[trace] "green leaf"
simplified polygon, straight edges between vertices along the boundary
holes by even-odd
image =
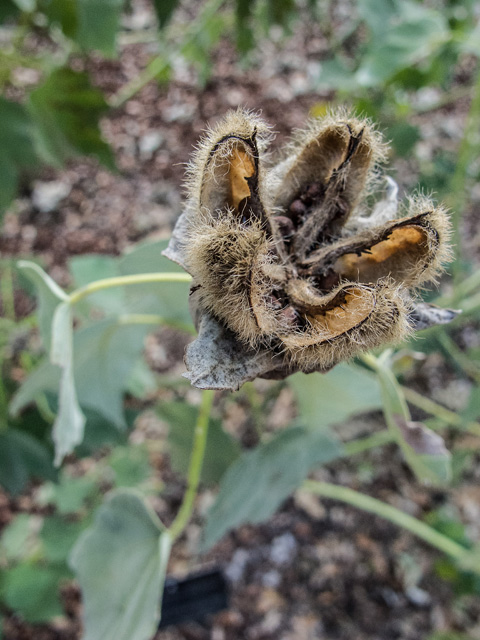
[[[170,20],[173,13],[179,2],[179,0],[154,0],[154,6],[157,16],[159,24],[160,29],[163,29]]]
[[[462,411],[462,416],[465,421],[477,420],[480,415],[480,387],[474,386],[471,391],[466,408]]]
[[[145,336],[150,327],[141,325],[121,325],[114,319],[107,319],[75,332],[74,341],[73,376],[80,405],[96,411],[119,428],[123,429],[127,427],[123,410],[123,394],[138,359],[142,354]],[[15,415],[42,393],[49,392],[57,393],[60,377],[58,368],[45,360],[24,382],[11,402],[10,411]]]
[[[101,279],[117,277],[121,274],[118,265],[119,259],[110,256],[94,254],[90,255],[76,256],[69,260],[69,269],[74,280],[75,288],[79,288]],[[125,288],[121,287],[114,287],[90,295],[84,302],[89,308],[94,307],[111,314],[120,314],[126,310],[125,295]]]
[[[152,476],[152,469],[149,462],[148,449],[144,446],[130,446],[126,447],[117,447],[110,455],[107,462],[115,474],[114,483],[116,487],[137,487]]]
[[[32,138],[34,129],[34,125],[28,113],[23,106],[17,103],[9,101],[0,96],[0,117],[2,122],[2,126],[0,130],[0,153],[16,166],[19,168],[32,167],[39,161],[32,143]]]
[[[19,177],[18,171],[14,164],[3,154],[0,153],[0,213],[6,210],[16,195],[18,187]]]
[[[411,153],[415,145],[420,138],[419,128],[406,122],[398,122],[388,128],[389,137],[396,152],[400,157],[405,157]]]
[[[321,63],[320,74],[318,78],[317,85],[319,88],[326,89],[333,89],[351,91],[356,88],[357,83],[347,60],[343,60],[339,55],[333,59],[325,61]]]
[[[13,0],[18,7],[22,12],[30,13],[34,11],[36,7],[36,0]]]
[[[63,612],[58,593],[59,572],[55,569],[30,564],[21,564],[11,569],[6,571],[4,577],[4,594],[3,598],[6,605],[28,622],[35,623],[47,622],[55,616],[61,615]]]
[[[78,28],[77,5],[76,0],[40,0],[39,4],[39,8],[46,16],[50,25],[58,24],[61,28],[64,34],[69,38],[74,39]]]
[[[122,429],[126,429],[127,425],[123,410],[123,395],[132,372],[143,351],[145,337],[151,327],[140,325],[121,325],[114,319],[107,319],[75,333],[75,379],[81,404],[97,411]]]
[[[152,313],[157,314],[174,323],[192,324],[188,303],[189,283],[167,283],[165,284],[144,284],[126,288],[125,292],[127,303],[127,309],[139,313]],[[174,272],[183,272],[183,269],[162,255],[162,251],[168,246],[168,240],[144,243],[122,257],[119,262],[119,275],[133,275],[145,273]]]
[[[0,121],[2,125],[0,129],[0,211],[5,210],[16,194],[19,176],[24,170],[34,168],[38,162],[38,158],[34,144],[34,125],[29,115],[23,106],[0,97]]]
[[[110,495],[97,513],[94,524],[83,534],[75,546],[71,558],[71,565],[80,583],[84,605],[84,640],[148,640],[154,633],[160,617],[160,602],[171,543],[170,536],[156,516],[136,493],[124,491]]]
[[[193,445],[195,428],[198,416],[198,408],[183,402],[160,403],[157,409],[160,416],[169,423],[170,427],[168,437],[168,444],[171,463],[174,470],[186,475],[188,470]],[[236,441],[222,429],[221,421],[210,418],[205,454],[202,468],[201,481],[207,484],[214,484],[218,483],[231,464],[240,456],[240,447]]]
[[[19,12],[18,6],[11,0],[3,0],[0,4],[0,23],[2,23],[8,18],[13,18],[17,16]]]
[[[78,401],[74,373],[73,350],[73,324],[71,304],[67,301],[60,304],[55,311],[52,326],[52,340],[50,357],[52,364],[60,366],[62,371],[59,390],[58,413],[54,423],[52,435],[55,446],[55,465],[60,465],[64,457],[73,451],[75,447],[82,441],[85,423],[85,418]]]
[[[17,416],[25,407],[34,402],[39,395],[47,393],[58,393],[58,388],[60,383],[61,371],[59,367],[52,365],[48,359],[44,359],[39,365],[26,379],[13,397],[9,407],[10,415]]]
[[[64,517],[56,516],[45,517],[40,534],[40,538],[43,544],[43,549],[46,559],[50,562],[56,564],[66,564],[69,554],[80,534],[85,529],[85,525],[82,521],[68,520]]]
[[[391,13],[388,21],[383,23],[383,29],[378,22],[378,30],[355,76],[358,83],[366,87],[376,86],[390,78],[399,70],[410,66],[431,55],[450,37],[446,19],[440,12],[413,2],[404,0],[397,3],[397,11]]]
[[[24,513],[20,513],[3,529],[0,541],[0,557],[8,561],[19,561],[27,557],[31,554],[36,542],[36,531],[37,527],[36,523],[37,517]]]
[[[84,407],[86,419],[84,438],[81,444],[77,447],[75,452],[77,457],[89,457],[96,453],[99,448],[106,447],[111,448],[117,445],[125,445],[129,434],[125,431],[119,431],[118,427],[98,412]],[[127,427],[130,429],[133,425],[134,418],[130,418],[127,411]],[[137,416],[137,410],[132,413]]]
[[[311,428],[319,428],[344,421],[352,415],[381,408],[382,400],[378,381],[368,371],[355,365],[342,363],[326,374],[314,373],[309,375],[298,373],[289,378],[289,383],[293,390],[298,406],[301,423]]]
[[[93,479],[86,477],[82,477],[76,478],[63,475],[59,483],[48,485],[43,493],[42,503],[55,506],[59,514],[63,515],[67,515],[76,513],[82,509],[88,499],[98,493],[98,487]]]
[[[52,457],[48,449],[37,440],[29,435],[18,430],[10,428],[0,434],[0,485],[6,489],[11,495],[16,495],[23,491],[28,482],[31,478],[54,479],[56,474],[52,462]]]
[[[38,322],[42,340],[46,350],[49,351],[51,345],[52,323],[54,313],[59,303],[68,300],[68,296],[44,270],[33,262],[21,260],[16,265],[28,279],[36,288],[38,302],[37,309]]]
[[[116,37],[119,29],[121,13],[126,0],[77,0],[78,14],[78,29],[76,39],[79,45],[88,51],[93,50],[99,51],[108,57],[114,57],[116,54]]]
[[[202,548],[207,550],[230,529],[246,523],[257,523],[268,519],[288,496],[298,487],[313,468],[331,461],[341,455],[341,449],[338,443],[326,432],[297,427],[287,429],[275,437],[269,442],[243,454],[229,469],[221,481],[219,494],[207,517]]]
[[[39,151],[46,161],[59,167],[68,159],[79,154],[93,155],[102,163],[112,170],[115,168],[112,150],[108,144],[103,141],[99,127],[99,119],[108,111],[108,105],[101,91],[92,87],[87,74],[66,68],[61,68],[52,72],[43,83],[30,94],[29,103],[29,110],[37,126],[37,140]],[[96,0],[96,4],[101,4],[100,0]],[[94,8],[91,15],[95,15]]]
[[[109,315],[122,313],[151,314],[159,315],[174,325],[178,323],[192,325],[188,304],[189,283],[141,284],[133,286],[102,291],[88,297],[85,302],[93,307],[98,307]],[[160,254],[166,248],[168,241],[142,243],[119,259],[105,256],[79,256],[70,261],[70,266],[76,286],[83,286],[99,279],[121,276],[165,272],[183,272],[180,267]]]
[[[237,48],[240,52],[245,53],[254,47],[254,36],[250,21],[255,2],[251,0],[236,0],[235,5],[236,29],[236,36]]]
[[[395,18],[397,12],[395,0],[381,0],[380,2],[377,0],[358,0],[357,5],[357,10],[360,16],[367,24],[373,33],[377,36],[382,37],[386,26]]]
[[[282,26],[287,26],[288,21],[295,11],[295,0],[267,0],[268,12],[270,22],[274,24],[278,24]]]

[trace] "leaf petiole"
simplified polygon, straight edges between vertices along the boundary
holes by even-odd
[[[191,282],[191,276],[186,273],[167,272],[165,273],[147,273],[107,278],[90,283],[72,292],[69,297],[70,304],[74,305],[89,295],[99,291],[114,287],[153,283],[173,282],[174,283],[187,283]]]

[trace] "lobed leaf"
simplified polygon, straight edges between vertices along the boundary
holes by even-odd
[[[162,591],[171,543],[169,535],[156,516],[134,492],[124,490],[110,495],[98,511],[94,523],[81,537],[74,548],[71,557],[71,565],[80,583],[84,604],[84,640],[148,640],[153,634],[159,621]]]

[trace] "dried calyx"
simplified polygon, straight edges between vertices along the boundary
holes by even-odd
[[[399,342],[416,329],[452,320],[455,312],[415,302],[414,290],[437,277],[449,255],[449,223],[446,211],[423,196],[410,200],[404,217],[396,218],[396,184],[388,178],[386,198],[377,203],[369,217],[365,216],[361,205],[379,181],[378,166],[387,152],[380,136],[368,121],[359,120],[342,111],[311,122],[307,129],[297,134],[280,162],[270,167],[262,155],[270,138],[269,129],[258,116],[241,110],[231,113],[202,140],[190,166],[186,207],[176,226],[166,255],[183,266],[193,277],[191,292],[192,307],[199,336],[187,349],[186,362],[191,382],[202,388],[238,388],[243,382],[258,377],[284,377],[295,371],[326,371],[342,360],[385,343]]]

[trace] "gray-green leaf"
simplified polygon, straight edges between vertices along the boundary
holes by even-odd
[[[327,432],[295,427],[286,430],[274,437],[271,441],[243,454],[229,469],[221,481],[219,494],[207,517],[203,543],[203,550],[207,549],[223,536],[228,530],[245,523],[257,523],[269,518],[286,498],[298,487],[313,468],[331,461],[341,455],[341,447]]]
[[[18,267],[36,288],[38,300],[37,314],[42,340],[46,350],[50,351],[53,315],[59,303],[67,300],[68,296],[44,270],[33,262],[20,260],[17,264]]]
[[[71,565],[80,583],[84,604],[84,621],[85,629],[84,640],[148,640],[153,634],[160,617],[161,596],[171,544],[170,536],[156,516],[133,491],[123,491],[110,495],[97,513],[94,524],[83,534],[75,546],[71,556]]]
[[[378,381],[367,371],[355,365],[342,363],[326,374],[316,373],[309,374],[297,373],[289,378],[289,383],[293,390],[297,401],[301,423],[311,428],[319,428],[344,421],[352,415],[367,411],[381,408],[382,400]]]
[[[52,364],[60,366],[62,370],[59,392],[59,404],[58,413],[53,426],[53,438],[55,445],[55,464],[60,465],[64,457],[73,451],[75,447],[82,441],[86,419],[80,407],[75,386],[73,355],[73,322],[70,302],[66,301],[61,303],[55,311],[52,327],[51,360]]]

